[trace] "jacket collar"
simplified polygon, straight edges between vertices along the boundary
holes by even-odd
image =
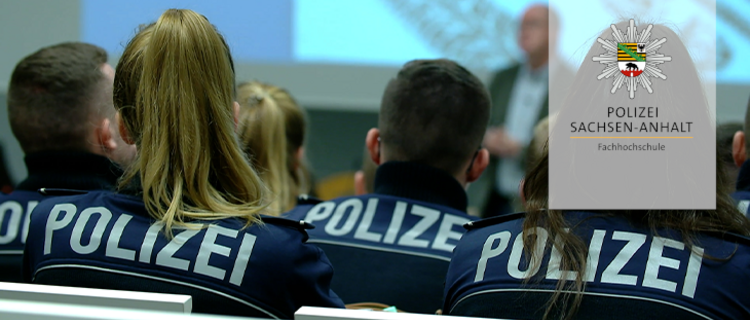
[[[466,192],[459,182],[451,175],[441,170],[425,165],[413,162],[390,161],[380,165],[377,170],[374,182],[374,193],[399,197],[432,203],[453,208],[462,212],[466,212],[468,202]]]
[[[46,151],[26,155],[24,160],[28,171],[28,177],[19,184],[17,190],[35,191],[41,188],[56,188],[86,190],[95,190],[99,189],[114,190],[122,171],[119,167],[106,157],[86,152],[64,151]]]

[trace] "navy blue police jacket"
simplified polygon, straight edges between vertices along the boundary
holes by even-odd
[[[374,194],[352,197],[345,197],[326,202],[304,201],[286,215],[292,219],[301,219],[318,226],[310,232],[310,243],[314,243],[323,248],[333,264],[336,274],[331,286],[346,303],[367,302],[377,302],[395,306],[404,311],[433,313],[440,308],[442,300],[441,294],[452,250],[464,232],[462,225],[475,219],[465,213],[467,202],[465,191],[455,179],[443,171],[419,164],[406,162],[388,162],[381,165],[376,172]]]
[[[750,239],[732,234],[698,234],[693,240],[692,251],[683,241],[678,232],[658,229],[655,236],[647,226],[639,226],[626,218],[587,212],[565,212],[566,220],[575,227],[574,231],[588,245],[587,268],[584,275],[585,293],[574,319],[750,319],[750,297],[747,293],[747,285],[750,281]],[[559,279],[575,279],[576,274],[560,269],[561,255],[546,229],[537,226],[535,232],[539,245],[532,249],[544,253],[540,264],[528,263],[523,248],[522,224],[524,220],[522,213],[511,216],[486,219],[467,225],[468,231],[456,247],[447,277],[444,310],[448,314],[506,318],[541,319],[546,307]],[[554,309],[553,314],[561,315],[562,309]]]
[[[162,224],[153,220],[148,214],[141,197],[114,192],[94,191],[83,195],[52,198],[39,203],[32,214],[24,260],[24,275],[27,281],[44,284],[76,286],[110,289],[187,294],[193,296],[193,312],[272,318],[292,319],[295,311],[302,306],[343,307],[343,303],[329,287],[333,270],[324,253],[316,245],[307,244],[306,223],[262,215],[263,223],[244,228],[245,220],[229,219],[201,222],[204,228],[173,229],[174,236],[170,239],[165,236]]]
[[[738,176],[736,182],[736,191],[732,195],[732,197],[735,201],[739,210],[747,216],[749,210],[750,204],[750,161],[745,161],[740,168]]]
[[[22,255],[28,232],[30,214],[39,201],[46,197],[37,190],[44,188],[65,188],[86,190],[105,189],[113,189],[121,172],[119,168],[114,165],[105,157],[88,153],[76,152],[43,152],[26,155],[25,160],[28,171],[28,177],[22,181],[11,194],[0,194],[0,282],[22,282]]]

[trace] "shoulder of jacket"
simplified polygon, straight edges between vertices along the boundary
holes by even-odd
[[[64,196],[77,195],[81,195],[89,193],[89,191],[85,190],[70,189],[56,188],[41,188],[36,191],[40,194],[46,196]]]
[[[494,225],[514,220],[521,219],[525,217],[525,212],[518,212],[520,213],[515,213],[499,216],[478,220],[469,222],[463,225],[464,228],[468,230],[472,230]]]
[[[264,223],[279,226],[293,227],[298,229],[302,231],[315,228],[313,225],[303,220],[296,220],[278,217],[266,216],[261,216],[261,219]]]
[[[325,201],[322,200],[314,197],[312,197],[306,194],[303,194],[297,197],[297,204],[298,206],[305,205],[316,205]]]

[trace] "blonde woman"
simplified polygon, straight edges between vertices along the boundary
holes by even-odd
[[[143,28],[127,46],[119,62],[115,76],[114,95],[122,135],[126,141],[137,146],[137,158],[125,173],[118,193],[100,192],[50,199],[38,205],[31,221],[25,256],[25,278],[34,283],[187,294],[193,295],[193,312],[291,319],[295,311],[303,305],[343,307],[342,301],[328,288],[333,270],[320,249],[306,243],[305,224],[263,215],[269,205],[263,201],[266,188],[243,154],[235,132],[238,106],[234,100],[234,71],[229,49],[222,37],[205,17],[189,10],[169,9],[153,24]]]
[[[296,102],[286,90],[278,87],[258,82],[249,82],[238,85],[237,96],[240,106],[238,129],[238,133],[245,152],[260,175],[262,180],[267,184],[271,192],[271,211],[278,214],[291,210],[296,204],[297,197],[301,194],[307,193],[309,188],[305,172],[305,167],[303,161],[303,147],[306,123],[304,113]]]

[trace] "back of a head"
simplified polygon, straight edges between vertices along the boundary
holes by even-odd
[[[263,201],[265,187],[242,153],[235,131],[233,115],[234,75],[233,64],[226,42],[205,17],[189,10],[169,9],[156,22],[142,29],[128,44],[118,64],[115,76],[114,100],[130,139],[138,146],[138,156],[124,177],[123,185],[135,183],[140,178],[144,202],[149,213],[156,219],[164,222],[168,233],[174,224],[180,225],[192,220],[238,217],[246,219],[250,223],[258,221],[258,214],[264,208]]]
[[[391,80],[386,88],[382,99],[379,120],[379,126],[383,149],[387,150],[390,160],[417,162],[443,170],[451,174],[459,173],[462,167],[472,156],[480,146],[489,119],[490,107],[490,98],[481,81],[463,67],[453,61],[443,59],[439,60],[417,60],[409,62],[401,69],[396,78]]]
[[[303,167],[297,156],[298,152],[303,145],[306,124],[304,112],[286,90],[278,87],[257,82],[241,83],[237,88],[238,100],[241,105],[237,131],[246,154],[271,190],[273,199],[271,208],[274,213],[281,213],[292,209],[296,204],[297,196],[305,192],[306,184],[304,174],[299,170]]]
[[[106,112],[113,111],[103,109],[105,103],[108,109],[113,108],[104,99],[102,92],[106,78],[101,68],[107,61],[107,53],[101,48],[90,44],[70,42],[46,47],[26,57],[17,64],[12,74],[8,92],[8,110],[11,129],[26,154],[42,151],[70,150],[87,151],[90,147],[87,142],[89,125],[99,118],[107,116]]]

